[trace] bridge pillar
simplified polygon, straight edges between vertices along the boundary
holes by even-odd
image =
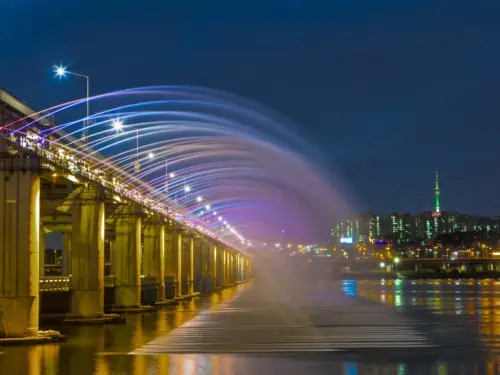
[[[39,313],[39,261],[40,251],[39,247],[40,235],[40,161],[33,158],[4,155],[0,161],[0,309],[0,337],[11,337],[34,336],[38,335]]]
[[[72,277],[71,282],[71,313],[77,317],[91,317],[102,316],[104,312],[104,253],[105,219],[104,191],[98,186],[89,186],[84,189],[77,200],[72,217],[72,223],[71,240],[73,247],[71,262]]]
[[[224,260],[223,258],[224,264],[224,279],[223,286],[226,287],[227,287],[230,281],[229,280],[229,250],[226,248],[224,251]]]
[[[158,289],[157,302],[162,302],[165,298],[165,225],[158,222],[160,218],[156,218],[154,223],[147,226],[144,230],[144,243],[143,266],[143,275],[156,277],[156,281],[159,287]]]
[[[71,274],[71,240],[72,232],[70,231],[65,231],[62,235],[62,258],[61,275],[63,276],[67,276]]]
[[[241,264],[242,280],[242,281],[246,281],[248,280],[247,276],[246,265],[247,260],[246,257],[243,257]]]
[[[199,280],[199,286],[197,291],[201,293],[205,293],[210,290],[211,276],[211,272],[210,271],[211,267],[210,262],[210,250],[208,242],[205,238],[201,237],[199,241],[198,253],[198,263],[199,265],[196,269],[196,276]]]
[[[176,272],[176,258],[174,252],[174,246],[173,244],[175,235],[172,231],[168,225],[165,232],[165,254],[164,258],[165,280],[165,284],[167,279],[172,280],[172,284],[168,283],[168,288],[166,288],[166,298],[172,298],[176,296],[175,288]]]
[[[236,281],[236,273],[237,269],[236,264],[236,253],[232,251],[231,252],[231,284],[234,284]]]
[[[141,264],[141,232],[142,223],[140,213],[140,208],[135,204],[129,204],[124,210],[116,222],[116,241],[115,256],[116,260],[115,287],[115,308],[136,308],[140,307],[141,297],[140,270]]]
[[[211,286],[211,290],[212,292],[217,289],[218,285],[218,269],[217,262],[218,264],[217,253],[218,253],[217,246],[215,243],[209,243],[210,261],[210,266]]]
[[[194,294],[194,260],[195,246],[195,242],[194,235],[190,235],[188,241],[188,248],[189,252],[188,257],[188,276],[187,280],[188,284],[188,289],[187,294],[191,296]]]
[[[204,240],[202,236],[195,237],[194,245],[194,293],[202,293],[204,289],[205,280],[204,279],[204,267],[206,261],[204,251]]]
[[[242,255],[239,253],[238,252],[236,259],[236,278],[238,282],[241,282],[242,280],[242,271],[241,267]]]
[[[172,248],[173,258],[175,262],[175,297],[179,299],[183,297],[182,288],[182,283],[183,285],[182,279],[183,275],[182,268],[183,263],[182,260],[182,247],[183,237],[181,231],[173,232],[173,237]]]
[[[234,263],[234,256],[232,251],[230,249],[228,252],[228,283],[229,285],[233,284],[234,280],[233,279],[234,275],[234,271],[233,267]]]
[[[45,273],[45,247],[46,249],[45,233],[44,229],[42,225],[40,225],[39,234],[39,251],[40,255],[39,256],[39,277],[44,277]]]

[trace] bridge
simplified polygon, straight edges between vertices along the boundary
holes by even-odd
[[[397,262],[393,259],[389,260],[373,259],[363,259],[359,260],[339,259],[332,260],[332,263],[339,267],[346,267],[355,270],[389,270],[396,271],[409,270],[418,271],[423,269],[434,270],[448,270],[455,269],[459,271],[500,271],[500,258],[462,258],[454,259],[422,258],[412,259],[406,258],[398,258]]]
[[[138,177],[120,168],[79,140],[61,130],[51,131],[49,136],[44,136],[46,130],[56,126],[50,118],[42,116],[5,90],[0,90],[0,337],[38,336],[39,329],[40,292],[70,291],[71,297],[70,315],[72,319],[94,319],[104,316],[105,288],[114,288],[112,306],[115,311],[142,310],[141,291],[146,285],[154,286],[154,303],[163,304],[209,292],[248,280],[252,272],[252,257],[243,247],[222,237],[160,197],[156,191]],[[43,255],[45,235],[51,232],[61,232],[63,237],[62,277],[46,277]],[[105,262],[110,263],[110,275],[105,275]]]

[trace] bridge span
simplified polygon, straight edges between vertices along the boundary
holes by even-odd
[[[75,319],[93,319],[104,316],[104,290],[108,283],[114,287],[114,308],[121,311],[141,308],[141,285],[147,283],[157,285],[156,304],[166,303],[168,297],[178,300],[248,280],[251,275],[252,257],[246,251],[216,235],[200,223],[175,210],[143,181],[118,168],[103,156],[93,152],[82,141],[60,131],[44,132],[56,125],[48,118],[43,118],[25,104],[4,90],[0,90],[0,337],[37,336],[39,331],[39,292],[60,288],[71,291],[71,317]],[[43,250],[45,234],[54,231],[63,232],[62,279],[44,278]],[[111,274],[105,278],[105,260],[111,264]],[[166,295],[166,287],[171,289],[171,295]],[[50,279],[55,285],[49,286]]]

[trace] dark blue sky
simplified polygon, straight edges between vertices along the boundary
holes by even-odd
[[[500,1],[304,1],[294,0],[211,1],[19,0],[2,0],[0,4],[0,85],[38,109],[82,96],[82,86],[73,80],[61,84],[53,80],[50,70],[53,63],[62,62],[91,76],[93,93],[149,84],[186,84],[216,88],[254,99],[276,110],[298,124],[302,132],[324,154],[327,166],[352,188],[361,208],[383,212],[419,209],[419,191],[425,191],[426,208],[431,208],[434,170],[440,167],[442,176],[442,204],[444,209],[481,214],[500,214],[500,175],[498,166],[500,161]]]

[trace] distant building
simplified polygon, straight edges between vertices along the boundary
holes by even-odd
[[[402,246],[408,244],[419,244],[430,243],[437,237],[450,234],[471,232],[480,233],[488,238],[493,237],[500,233],[500,216],[488,217],[482,217],[441,210],[441,197],[439,171],[436,170],[434,194],[434,211],[425,211],[415,215],[408,213],[392,213],[382,220],[380,215],[370,213],[354,215],[347,219],[335,223],[331,230],[332,243],[372,243],[382,239],[389,240],[397,246]]]

